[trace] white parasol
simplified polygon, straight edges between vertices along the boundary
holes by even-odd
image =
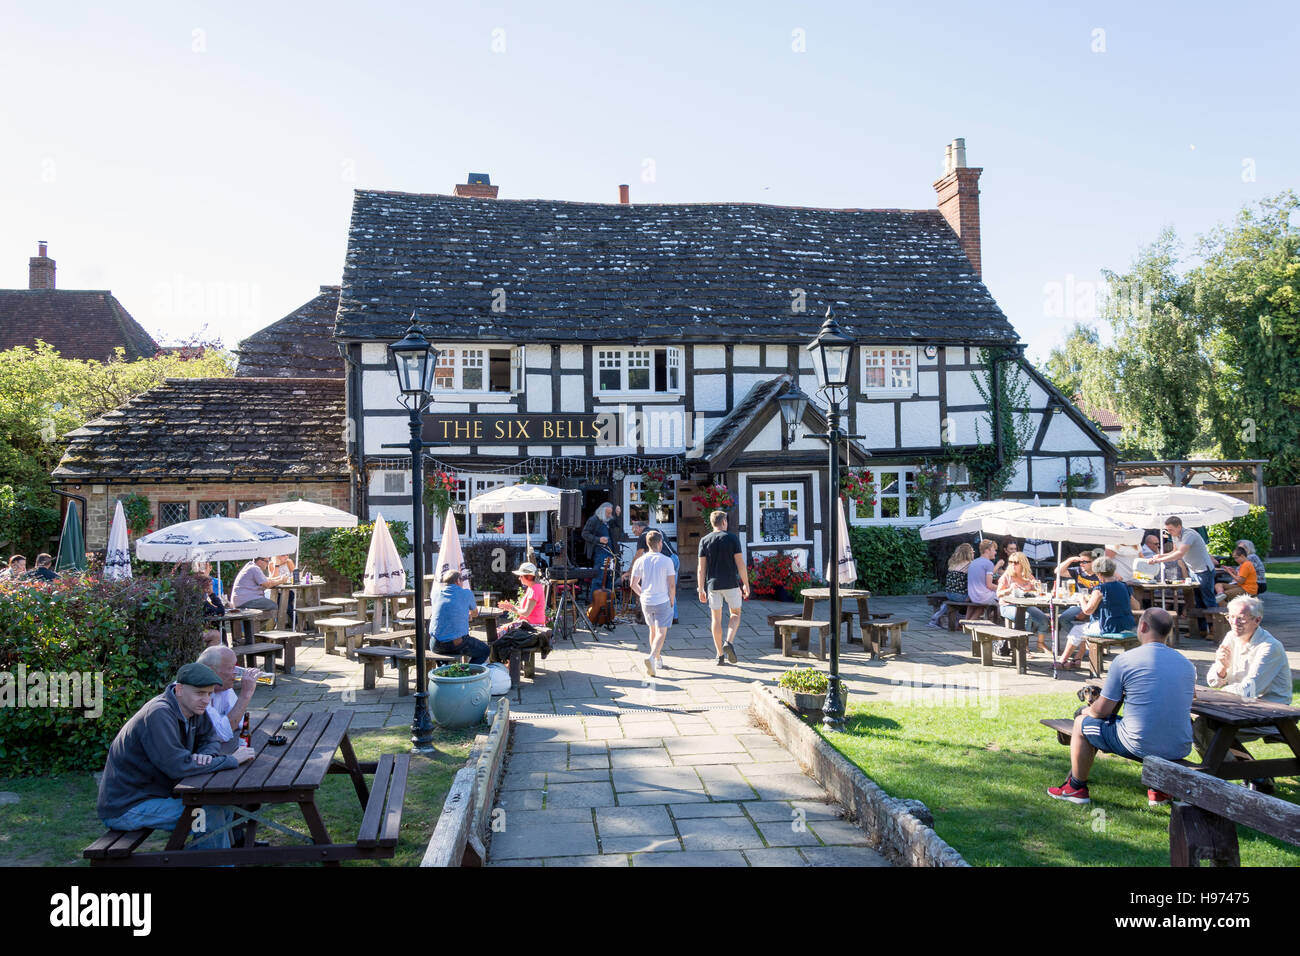
[[[358,517],[334,507],[303,500],[295,500],[271,504],[240,512],[240,518],[251,520],[278,527],[295,529],[295,534],[299,534],[302,528],[348,528],[358,526]],[[298,562],[298,550],[295,548],[295,567]]]
[[[852,553],[851,543],[848,532],[848,527],[845,515],[844,499],[841,495],[838,499],[838,531],[840,547],[837,563],[838,567],[839,583],[845,585],[851,585],[858,579],[858,571]],[[829,564],[826,569],[826,580],[831,581]]]
[[[470,588],[469,576],[466,570],[458,530],[453,512],[449,509],[446,513],[443,531],[440,541],[434,579],[435,583],[440,582],[443,575],[450,570],[458,570],[461,575],[461,587]]]
[[[984,522],[990,516],[1028,507],[1020,502],[998,500],[994,501],[967,503],[951,509],[932,519],[918,530],[923,540],[931,540],[944,537],[973,534],[985,530]]]
[[[385,521],[381,514],[376,517],[373,534],[363,578],[363,592],[374,595],[399,594],[406,586],[406,572]]]
[[[156,562],[250,560],[257,557],[272,557],[288,553],[297,547],[298,537],[285,531],[254,521],[223,517],[213,517],[177,523],[136,540],[136,556],[142,560]]]
[[[103,571],[103,579],[115,581],[130,580],[132,576],[129,545],[125,516],[121,500],[116,503],[113,522],[109,533]]]
[[[470,513],[527,513],[560,509],[560,489],[544,485],[521,483],[514,485],[499,487],[470,499],[466,507]],[[531,555],[531,529],[526,518],[527,549]]]
[[[1224,522],[1248,514],[1250,505],[1246,502],[1220,493],[1176,486],[1144,486],[1133,488],[1097,501],[1092,505],[1092,511],[1122,522],[1147,527],[1161,527],[1168,518],[1178,517],[1186,527],[1203,527]]]

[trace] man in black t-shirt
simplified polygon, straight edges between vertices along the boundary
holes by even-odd
[[[700,540],[697,573],[699,601],[709,604],[712,621],[712,633],[719,665],[737,662],[734,644],[741,617],[742,601],[751,595],[741,544],[737,536],[726,531],[728,518],[726,511],[716,510],[710,514],[710,523],[714,530]],[[722,635],[722,607],[725,599],[730,613],[727,638],[725,644]]]

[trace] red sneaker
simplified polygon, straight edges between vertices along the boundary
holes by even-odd
[[[1087,785],[1077,788],[1071,787],[1068,780],[1060,786],[1048,788],[1048,794],[1054,798],[1081,805],[1090,804],[1090,799]]]
[[[1152,807],[1169,804],[1171,799],[1169,795],[1163,792],[1149,788],[1147,792],[1148,801],[1148,805]]]

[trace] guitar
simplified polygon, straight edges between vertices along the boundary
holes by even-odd
[[[587,616],[593,626],[614,627],[614,593],[612,589],[604,587],[607,577],[612,570],[616,558],[611,557],[605,559],[600,570],[600,587],[593,586],[591,603],[587,609]]]

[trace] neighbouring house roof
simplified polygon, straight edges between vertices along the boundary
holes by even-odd
[[[833,210],[737,203],[632,205],[530,200],[485,200],[442,195],[358,190],[355,196],[335,335],[343,340],[397,340],[415,312],[424,331],[437,340],[547,341],[560,342],[806,341],[814,337],[830,304],[846,334],[880,342],[1014,343],[1017,334],[972,267],[952,229],[937,210]],[[806,310],[791,310],[801,289]]]
[[[1123,430],[1123,424],[1116,414],[1106,409],[1084,403],[1080,395],[1072,396],[1072,401],[1081,412],[1095,423],[1104,432],[1118,432]]]
[[[236,377],[310,378],[344,378],[346,366],[332,337],[340,293],[340,286],[322,285],[318,295],[280,320],[262,329],[240,342],[237,350],[238,358]]]
[[[123,347],[127,361],[155,355],[160,347],[109,291],[40,289],[36,290],[0,289],[0,351],[22,346],[34,347],[38,339],[47,342],[66,359],[109,361],[117,347]]]
[[[781,374],[771,379],[755,383],[726,416],[714,426],[703,441],[687,453],[686,460],[707,462],[710,471],[724,471],[741,455],[745,452],[754,436],[774,415],[781,416],[780,407],[776,400],[785,392],[785,386],[793,380],[789,374]],[[810,400],[804,411],[802,427],[814,434],[826,433],[828,429],[826,417]],[[847,443],[855,465],[861,464],[872,456],[857,441],[850,439]]]
[[[111,480],[238,480],[293,479],[334,480],[348,477],[344,441],[344,380],[314,379],[221,378],[217,379],[170,379],[111,412],[67,434],[68,448],[52,476],[57,483]]]

